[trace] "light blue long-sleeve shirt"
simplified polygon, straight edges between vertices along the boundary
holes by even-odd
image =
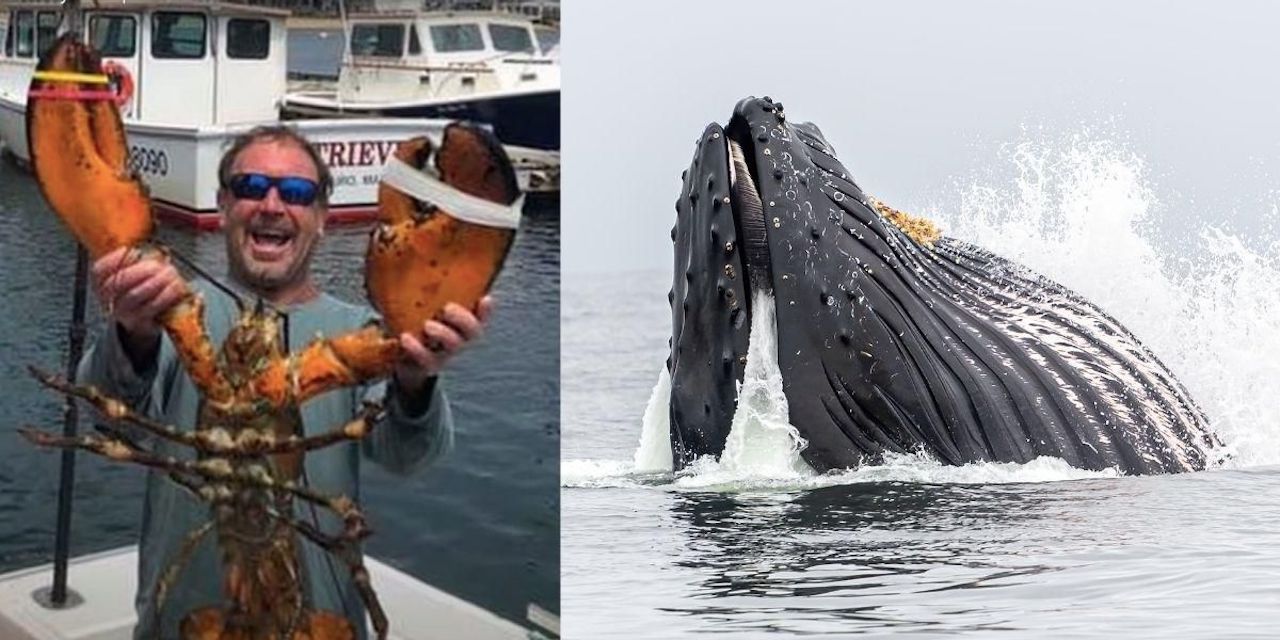
[[[386,416],[360,443],[341,443],[306,454],[304,482],[320,492],[360,499],[358,479],[361,453],[394,472],[407,474],[452,448],[453,430],[450,408],[439,383],[433,384],[431,399],[424,414],[413,417],[385,381],[369,385],[331,391],[305,402],[301,408],[304,435],[311,436],[340,427],[356,415],[365,399],[385,401]],[[208,504],[200,502],[162,473],[153,471],[147,477],[140,546],[136,639],[177,638],[180,618],[197,608],[224,605],[222,574],[213,532],[201,542],[166,597],[160,619],[161,636],[155,630],[155,588],[163,572],[174,561],[187,535],[212,519]],[[80,362],[79,379],[123,400],[139,411],[162,422],[190,430],[196,423],[200,400],[197,389],[181,365],[167,336],[162,341],[155,363],[144,371],[135,371],[113,326],[99,339]],[[341,613],[356,622],[359,638],[365,638],[364,609],[346,564],[299,536],[303,583],[311,608]],[[359,328],[377,318],[370,309],[345,303],[323,293],[309,302],[285,309],[289,350],[299,351],[318,335],[334,336]],[[215,347],[222,344],[239,313],[233,299],[204,280],[193,282],[193,288],[204,297],[206,327]],[[295,499],[295,516],[331,535],[342,531],[340,520],[329,511]],[[193,450],[157,437],[141,441],[158,455],[192,460]]]

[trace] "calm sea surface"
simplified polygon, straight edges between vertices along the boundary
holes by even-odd
[[[767,481],[740,479],[703,485],[695,478],[631,471],[646,405],[665,356],[671,323],[665,296],[671,280],[668,272],[566,275],[562,310],[563,437],[563,617],[565,638],[671,638],[707,633],[736,638],[788,635],[943,637],[961,635],[1052,638],[1275,638],[1280,621],[1280,469],[1275,464],[1162,477],[1106,477],[1049,464],[985,465],[956,469],[911,460],[837,477]]]
[[[497,307],[486,337],[453,361],[446,378],[457,425],[456,450],[432,467],[407,479],[387,474],[371,463],[364,466],[363,502],[375,531],[365,551],[423,580],[516,621],[524,621],[528,603],[559,611],[559,510],[558,467],[559,419],[559,215],[555,204],[540,210],[529,210],[495,292]],[[47,562],[51,560],[59,456],[28,445],[13,429],[26,424],[61,430],[61,400],[37,386],[26,372],[27,365],[63,370],[75,263],[73,241],[46,207],[31,176],[0,161],[0,332],[0,514],[0,572]],[[143,470],[79,455],[71,547],[75,555],[136,543],[141,506]],[[368,226],[331,228],[313,265],[325,289],[344,300],[363,301],[363,262]],[[161,239],[217,274],[226,271],[223,236],[162,226]]]

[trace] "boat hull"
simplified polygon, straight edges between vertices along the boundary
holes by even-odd
[[[560,91],[556,89],[513,95],[495,95],[447,101],[397,102],[376,103],[368,102],[339,102],[333,94],[291,94],[286,96],[283,109],[287,116],[304,118],[313,117],[372,117],[377,116],[431,118],[474,121],[489,124],[503,144],[547,150],[558,150],[560,146]]]

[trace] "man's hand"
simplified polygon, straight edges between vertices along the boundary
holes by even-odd
[[[492,309],[492,297],[487,295],[478,302],[474,313],[455,303],[450,303],[445,306],[440,320],[427,320],[419,332],[406,332],[401,334],[400,342],[404,358],[396,365],[395,379],[400,391],[413,398],[419,395],[429,380],[439,374],[449,360],[462,348],[482,336]]]
[[[174,266],[156,257],[141,258],[135,249],[120,248],[96,260],[92,266],[92,278],[96,296],[104,306],[106,315],[117,323],[122,331],[121,339],[135,365],[158,346],[161,328],[158,322],[159,316],[181,300],[186,286]]]

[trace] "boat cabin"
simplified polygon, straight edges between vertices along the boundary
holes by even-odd
[[[480,11],[400,12],[376,14],[357,14],[349,17],[347,48],[339,74],[338,97],[345,101],[394,102],[509,92],[559,90],[559,62],[542,50],[533,22],[518,14]]]
[[[149,123],[194,126],[273,120],[278,117],[279,100],[286,91],[286,11],[218,2],[139,0],[101,0],[83,5],[79,22],[87,40],[108,60],[118,63],[132,75],[132,97],[120,109],[125,118]],[[0,99],[25,102],[25,93],[39,55],[51,45],[59,33],[68,29],[61,2],[0,2],[0,31],[3,35],[3,54],[0,58]]]

